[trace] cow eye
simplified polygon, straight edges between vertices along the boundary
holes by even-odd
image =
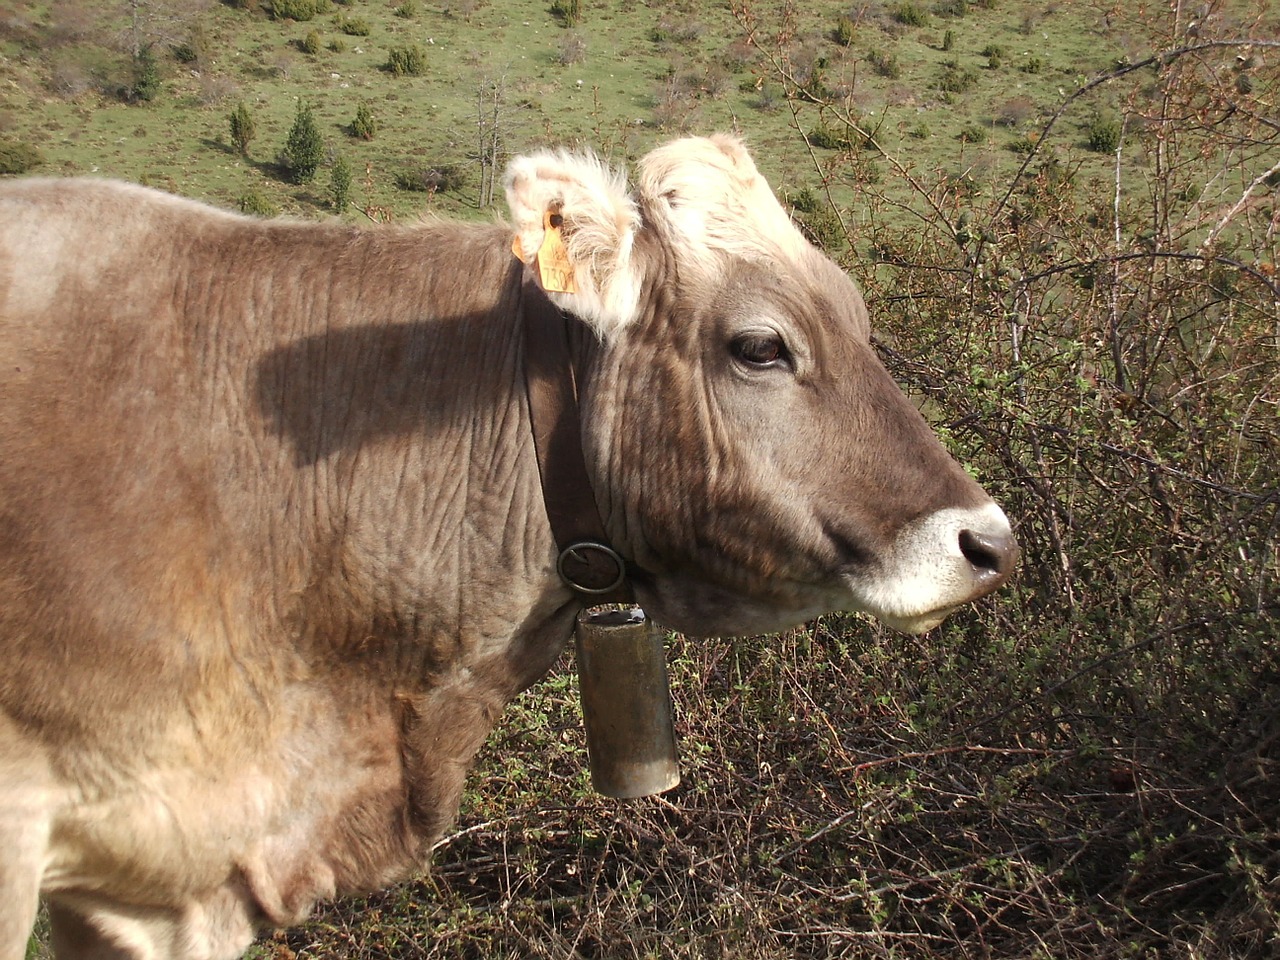
[[[735,358],[751,367],[770,367],[790,364],[790,356],[785,345],[780,338],[772,334],[745,334],[734,339],[731,343],[731,351]]]

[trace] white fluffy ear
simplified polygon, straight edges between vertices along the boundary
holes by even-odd
[[[603,338],[609,338],[637,317],[642,277],[633,257],[633,242],[640,223],[638,207],[627,191],[625,176],[611,170],[592,154],[543,151],[514,159],[507,169],[505,181],[506,195],[516,235],[515,249],[524,261],[531,263],[544,240],[547,214],[558,214],[563,220],[561,231],[576,290],[571,293],[548,291],[555,303],[592,325]]]

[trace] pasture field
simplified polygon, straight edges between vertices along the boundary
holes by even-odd
[[[293,215],[332,218],[328,163],[340,155],[355,173],[347,219],[411,219],[425,210],[488,219],[491,161],[536,144],[587,144],[621,164],[678,132],[737,129],[808,230],[867,290],[883,359],[1012,518],[1025,554],[1014,585],[923,637],[902,637],[857,617],[830,617],[780,636],[724,641],[668,640],[685,782],[663,798],[618,803],[591,794],[571,658],[511,706],[480,755],[455,833],[442,842],[431,874],[361,901],[327,905],[309,925],[260,940],[258,958],[590,958],[594,960],[848,958],[1247,960],[1280,954],[1280,337],[1280,11],[1267,0],[1160,4],[1010,0],[835,3],[583,0],[576,25],[571,0],[330,0],[310,22],[272,20],[269,4],[15,2],[0,13],[0,158],[36,149],[40,172],[121,175],[235,207],[246,197]],[[300,99],[312,105],[326,148],[314,182],[292,184],[275,165]],[[126,103],[110,91],[138,83],[128,56],[132,8],[155,37],[160,89],[150,101]],[[247,158],[231,146],[228,115],[243,102],[257,121]],[[397,76],[383,66],[416,45],[425,57],[422,76]],[[349,129],[361,104],[378,122],[369,141]]]
[[[771,60],[773,39],[800,39],[787,53],[788,69],[829,89],[875,131],[884,148],[922,170],[975,171],[994,182],[1015,168],[1007,143],[1030,130],[1067,92],[1123,55],[1126,38],[1093,4],[993,4],[956,16],[927,15],[919,27],[897,19],[898,3],[856,7],[848,37],[836,37],[846,6],[830,2],[797,6],[782,23],[778,4],[589,2],[572,28],[542,0],[322,4],[325,12],[305,21],[280,20],[230,4],[143,3],[143,39],[152,39],[161,81],[152,100],[127,102],[112,93],[131,84],[129,3],[38,3],[19,0],[0,25],[0,138],[35,146],[44,157],[41,173],[94,173],[131,179],[229,206],[255,191],[286,212],[319,217],[329,211],[325,170],[312,185],[290,185],[273,167],[301,99],[312,106],[329,155],[341,155],[356,172],[353,204],[410,216],[424,208],[465,216],[481,215],[481,181],[496,126],[500,156],[536,144],[586,144],[622,164],[661,140],[685,131],[736,130],[746,136],[775,187],[784,195],[820,187],[823,177],[794,129],[836,135],[838,124],[814,104],[802,105],[797,119]],[[399,176],[444,167],[458,171],[456,181],[433,197],[395,186]],[[230,144],[228,113],[243,101],[255,119],[256,135],[244,158]],[[386,69],[392,50],[421,49],[423,75],[398,77]],[[371,110],[378,130],[369,141],[352,135],[351,124],[361,104]],[[1081,119],[1071,117],[1072,138],[1082,142]]]

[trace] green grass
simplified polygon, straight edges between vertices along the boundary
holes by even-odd
[[[268,190],[281,208],[298,215],[324,215],[321,191],[288,187],[272,168],[301,97],[312,103],[329,147],[341,151],[356,172],[355,206],[388,208],[404,218],[422,209],[422,199],[395,188],[396,172],[413,164],[458,164],[470,172],[470,188],[432,198],[433,209],[475,217],[479,170],[474,159],[479,91],[500,84],[505,144],[513,153],[536,144],[587,144],[622,163],[675,133],[735,129],[746,135],[776,189],[785,196],[822,178],[794,134],[792,113],[782,103],[769,107],[755,88],[772,69],[766,57],[776,26],[767,5],[756,8],[763,28],[756,47],[743,46],[744,26],[722,5],[606,3],[586,6],[579,30],[586,56],[565,66],[561,52],[569,34],[545,2],[476,3],[468,16],[440,5],[422,5],[411,20],[396,15],[393,5],[355,2],[303,23],[280,22],[219,3],[201,18],[207,58],[183,64],[161,47],[164,89],[151,105],[127,105],[93,92],[60,97],[66,76],[105,71],[112,55],[87,41],[50,48],[38,40],[56,19],[43,4],[18,5],[30,29],[0,32],[0,110],[13,137],[40,147],[44,173],[109,175],[144,182],[228,206],[253,189]],[[841,5],[807,4],[794,29],[804,40],[796,60],[826,58],[825,78],[889,152],[919,169],[979,169],[994,183],[1013,166],[1002,145],[1019,131],[1001,130],[986,145],[959,144],[955,136],[966,127],[994,125],[993,109],[1005,96],[1026,95],[1046,113],[1083,79],[1110,62],[1112,39],[1092,12],[1062,5],[1024,33],[1021,23],[1035,5],[1010,3],[906,29],[874,3],[857,21],[852,44],[844,48],[831,39]],[[230,148],[227,115],[241,99],[250,106],[259,129],[247,160]],[[966,95],[946,104],[937,85],[945,59],[975,70],[980,79]],[[393,76],[384,68],[391,50],[414,45],[425,48],[429,66],[421,77]],[[376,110],[381,126],[374,142],[351,138],[348,129],[361,102]],[[867,59],[891,46],[901,71],[894,79],[878,75]],[[995,41],[1007,51],[1004,68],[988,71],[980,51]],[[353,17],[368,23],[368,36],[347,36],[341,26]],[[1016,64],[1034,56],[1047,66],[1037,75],[1020,73]],[[319,33],[320,52],[304,55],[299,45],[311,32]],[[943,25],[957,36],[953,51],[940,51]],[[820,121],[816,108],[800,108],[803,129]],[[923,121],[931,132],[922,142],[906,136]]]

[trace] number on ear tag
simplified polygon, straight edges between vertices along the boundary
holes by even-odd
[[[539,275],[544,289],[550,292],[576,293],[576,284],[574,278],[574,271],[567,252],[561,230],[563,222],[562,216],[549,210],[544,215],[545,231],[543,241],[536,255],[536,259]]]

